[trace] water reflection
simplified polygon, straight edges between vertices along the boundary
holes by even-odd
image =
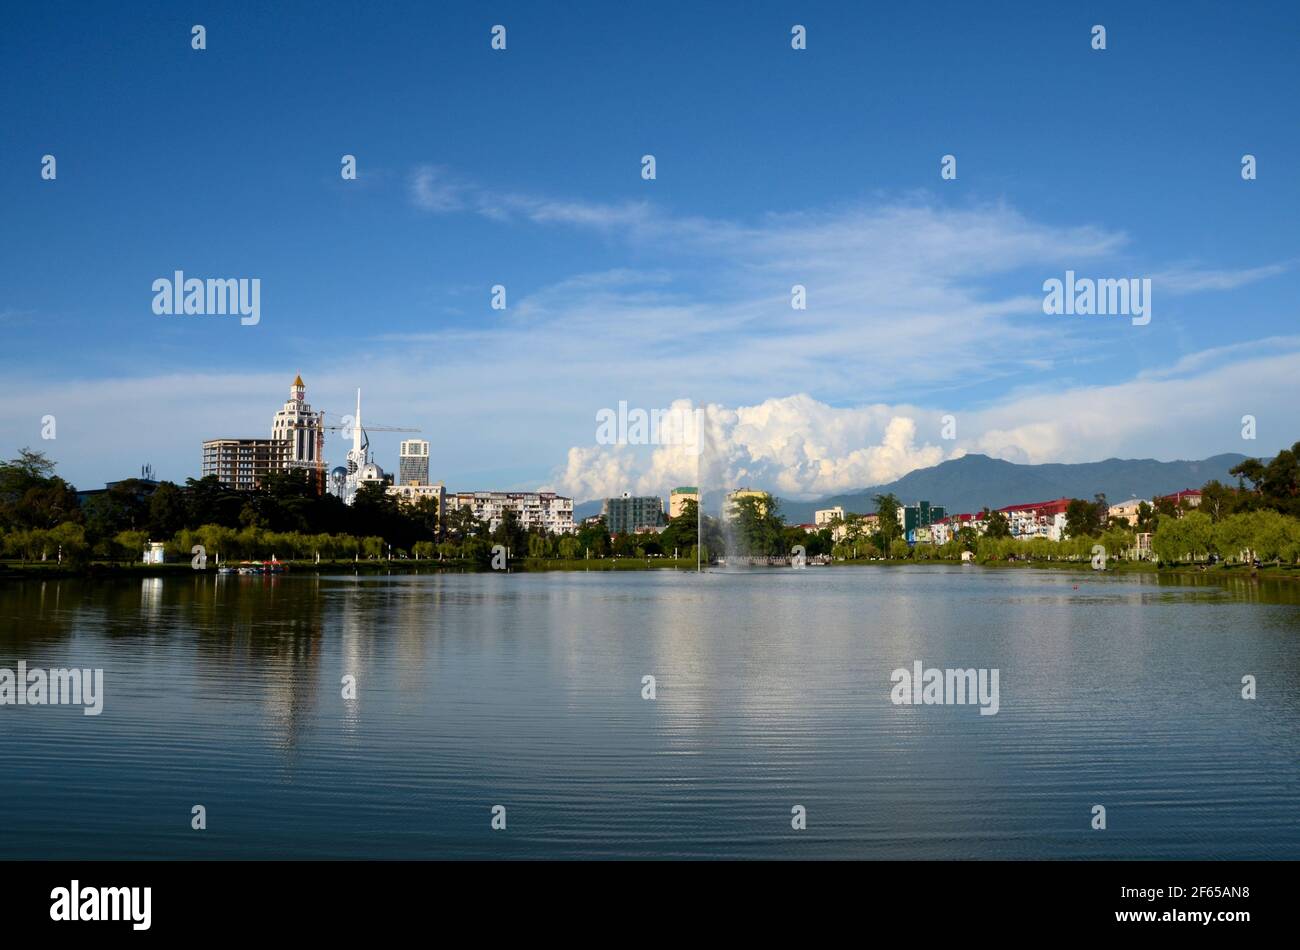
[[[0,856],[209,856],[373,857],[484,856],[484,802],[513,804],[509,841],[492,840],[492,856],[646,855],[872,857],[1300,857],[1296,763],[1300,758],[1300,585],[1252,579],[915,566],[705,574],[600,572],[400,576],[194,576],[102,581],[23,581],[0,585],[0,662],[106,668],[106,704],[98,723],[60,709],[0,709],[13,773],[0,789],[0,812],[25,818],[0,840]],[[890,670],[913,663],[1001,669],[1002,712],[986,719],[955,708],[893,707],[888,698]],[[225,832],[205,838],[204,853],[160,816],[190,801],[220,802]],[[1079,808],[1102,795],[1125,817],[1127,833],[1100,838],[1080,832]],[[806,804],[813,820],[796,853],[786,831],[791,802]],[[1240,676],[1259,680],[1259,700],[1240,700]],[[657,699],[641,699],[642,676],[656,676]],[[347,675],[357,677],[355,697],[342,695]]]

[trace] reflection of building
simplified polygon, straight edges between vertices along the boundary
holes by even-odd
[[[425,440],[413,439],[400,442],[399,467],[397,484],[401,486],[412,485],[427,485],[429,481],[429,442]]]
[[[267,475],[283,471],[290,443],[276,439],[242,439],[233,438],[204,440],[201,476],[216,476],[223,485],[239,490],[252,490],[258,488]]]
[[[669,504],[669,518],[674,519],[679,517],[684,513],[686,502],[693,502],[698,506],[700,498],[698,487],[679,487],[671,490]]]
[[[460,492],[446,496],[448,507],[469,508],[477,520],[487,522],[490,530],[495,530],[505,517],[507,511],[513,512],[518,524],[525,530],[536,527],[551,533],[572,533],[576,530],[573,520],[573,499],[550,492],[504,492],[482,491],[478,492]]]
[[[766,515],[768,510],[768,501],[770,496],[765,492],[744,488],[728,492],[723,511],[723,517],[727,520],[733,520],[738,516],[740,500],[747,498],[753,498],[758,499],[757,510],[760,515]]]
[[[663,502],[659,496],[632,496],[625,492],[621,498],[606,498],[601,508],[606,521],[607,530],[612,534],[630,534],[644,527],[659,527],[663,522]]]

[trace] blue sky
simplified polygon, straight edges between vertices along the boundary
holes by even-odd
[[[361,385],[370,421],[420,427],[432,443],[433,474],[455,489],[553,486],[583,498],[694,481],[693,462],[673,452],[596,446],[594,416],[601,407],[707,404],[717,430],[706,482],[755,484],[804,497],[873,484],[969,450],[1035,463],[1121,456],[1198,457],[1228,450],[1267,455],[1297,439],[1300,175],[1296,175],[1299,8],[1293,3],[1161,3],[878,6],[812,3],[680,4],[138,4],[127,15],[99,4],[24,5],[11,11],[1,43],[0,364],[13,393],[0,408],[0,454],[28,444],[47,450],[78,486],[124,476],[148,460],[167,479],[197,475],[202,437],[264,434],[295,373],[304,375],[311,403],[342,414]],[[1153,321],[1043,315],[1042,282],[1071,268],[1083,276],[1152,278]],[[261,278],[262,321],[153,315],[151,282],[179,268],[189,276]],[[375,436],[379,464],[394,469],[397,436]],[[790,310],[791,284],[808,286],[808,311]],[[505,284],[510,308],[490,310],[489,287]],[[339,178],[342,154],[357,155],[359,180]],[[1241,180],[1242,154],[1257,155],[1259,180]],[[939,179],[941,155],[957,156],[957,181]],[[789,48],[793,23],[808,27],[808,50]],[[1241,415],[1257,416],[1259,439],[1241,439]],[[506,25],[508,49],[490,50],[490,28]],[[1106,25],[1107,50],[1090,49],[1091,25]],[[207,50],[189,48],[193,23],[207,27]],[[941,439],[938,418],[956,416],[958,439]],[[42,415],[57,416],[57,439],[41,442]],[[41,181],[40,158],[57,158],[58,180]],[[657,180],[639,177],[644,153],[657,156]]]

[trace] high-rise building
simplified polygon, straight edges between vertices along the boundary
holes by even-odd
[[[674,520],[683,514],[687,502],[695,502],[698,506],[700,498],[698,487],[679,487],[671,490],[669,502],[669,517]]]
[[[233,439],[210,439],[203,442],[202,476],[215,475],[222,484],[237,490],[253,490],[261,486],[263,480],[268,474],[284,471],[290,443],[279,439]]]
[[[412,439],[400,442],[399,467],[397,485],[427,485],[429,481],[429,441]]]
[[[202,476],[214,475],[224,484],[237,490],[255,490],[267,475],[292,470],[311,470],[315,468],[323,441],[323,420],[321,414],[314,413],[305,399],[305,386],[300,375],[291,384],[290,397],[273,418],[271,438],[225,438],[204,440],[203,445]]]
[[[310,468],[316,463],[318,448],[323,421],[320,415],[313,413],[309,404],[305,400],[305,386],[299,374],[292,384],[289,398],[273,419],[272,438],[290,443],[285,454],[285,461],[291,464],[287,467]]]
[[[625,492],[621,498],[606,498],[601,508],[606,521],[607,530],[612,534],[630,534],[644,527],[657,527],[664,523],[662,497],[654,496],[632,496]]]

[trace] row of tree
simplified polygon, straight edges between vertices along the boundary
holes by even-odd
[[[257,491],[234,491],[212,477],[187,480],[184,486],[127,479],[78,503],[77,490],[55,473],[55,464],[42,453],[23,448],[17,458],[0,463],[0,548],[8,558],[41,559],[56,551],[71,559],[138,560],[146,539],[167,539],[174,555],[186,554],[193,543],[232,558],[265,557],[284,549],[287,557],[352,557],[407,556],[484,559],[496,543],[508,547],[513,556],[566,559],[617,556],[695,556],[696,535],[702,535],[704,554],[727,552],[754,557],[788,556],[799,545],[807,556],[864,557],[920,557],[992,550],[985,542],[1010,540],[1010,524],[1002,512],[983,510],[984,534],[963,526],[950,543],[916,553],[903,537],[897,514],[901,504],[894,494],[877,495],[874,522],[852,514],[813,533],[785,523],[776,499],[770,495],[738,499],[725,520],[699,516],[694,501],[660,533],[610,536],[604,521],[580,525],[576,535],[556,537],[522,527],[510,511],[494,530],[465,507],[440,512],[432,498],[405,505],[378,485],[364,486],[350,507],[333,495],[317,495],[308,472],[271,475]],[[1152,549],[1162,561],[1215,554],[1227,558],[1248,551],[1264,560],[1289,560],[1295,519],[1300,516],[1300,445],[1299,441],[1267,462],[1249,458],[1230,471],[1239,479],[1235,488],[1212,480],[1203,487],[1200,507],[1193,512],[1164,498],[1138,506],[1136,532],[1152,532]],[[1126,520],[1110,518],[1105,496],[1072,500],[1065,515],[1068,538],[1105,540],[1104,547],[1119,549],[1132,534]]]

